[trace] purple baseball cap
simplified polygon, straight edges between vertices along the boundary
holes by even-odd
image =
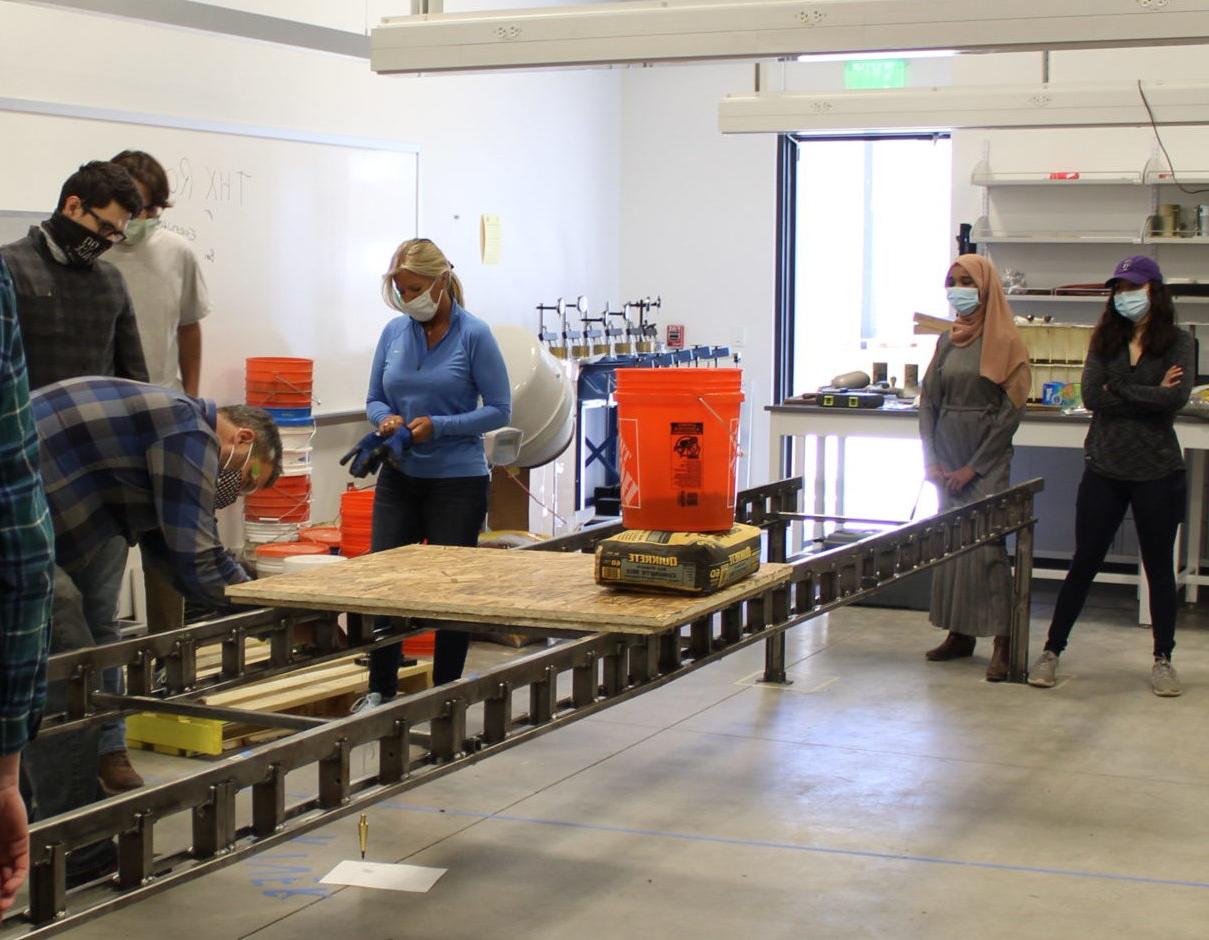
[[[1138,255],[1126,258],[1118,263],[1112,275],[1104,284],[1112,288],[1114,280],[1123,279],[1137,285],[1141,285],[1153,281],[1162,282],[1163,278],[1160,268],[1152,258]]]

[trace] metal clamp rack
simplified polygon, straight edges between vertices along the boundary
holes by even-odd
[[[134,791],[31,826],[30,906],[23,919],[11,918],[0,931],[0,937],[48,935],[273,846],[379,801],[656,688],[756,642],[765,642],[765,682],[785,682],[785,630],[858,599],[900,579],[1016,533],[1015,599],[1011,635],[1011,681],[1024,681],[1026,663],[1034,496],[1043,486],[1037,479],[961,508],[899,527],[857,543],[794,561],[790,578],[752,598],[665,632],[647,635],[604,633],[561,643],[483,674],[402,698],[377,709],[311,727],[171,783]],[[800,478],[745,491],[740,498],[740,518],[766,528],[769,560],[784,560],[788,530],[801,490]],[[73,911],[67,912],[66,856],[74,848],[113,836],[118,839],[119,867],[116,878],[72,893]],[[192,816],[192,845],[155,855],[156,823],[186,810]],[[542,544],[549,551],[590,551],[595,542],[620,528],[612,525]],[[292,803],[286,799],[286,773],[314,766],[318,793]],[[354,779],[349,756],[359,745],[377,746],[377,772]],[[236,801],[244,790],[251,790],[251,810]]]

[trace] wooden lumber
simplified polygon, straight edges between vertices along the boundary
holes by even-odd
[[[953,321],[916,312],[913,316],[914,324],[913,331],[915,335],[932,335],[948,333],[953,327]]]
[[[689,622],[788,581],[790,566],[767,563],[745,580],[708,597],[642,593],[605,588],[594,583],[594,557],[578,553],[524,552],[412,544],[398,549],[361,556],[339,566],[328,566],[246,582],[226,589],[231,601],[253,605],[335,610],[394,616],[410,616],[486,625],[518,626],[600,633],[658,633]]]

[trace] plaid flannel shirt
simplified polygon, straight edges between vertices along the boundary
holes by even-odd
[[[55,260],[46,231],[35,225],[25,238],[0,248],[0,255],[9,265],[17,298],[17,309],[26,355],[31,390],[51,383],[81,376],[114,376],[145,382],[149,379],[133,308],[123,277],[114,266],[100,259],[87,267],[72,267]]]
[[[130,544],[140,543],[145,563],[165,567],[179,590],[190,598],[213,607],[226,607],[224,586],[249,580],[245,571],[221,545],[215,517],[215,488],[219,458],[215,403],[172,390],[126,380],[90,377],[60,382],[36,391],[31,397],[41,445],[41,469],[55,528],[57,563],[69,572],[83,564],[105,541],[119,534]]]
[[[53,578],[53,531],[38,469],[38,443],[30,407],[24,355],[10,276],[0,257],[0,755],[18,753],[36,729],[46,694],[46,661],[49,649]]]

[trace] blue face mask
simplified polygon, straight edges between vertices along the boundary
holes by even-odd
[[[960,316],[966,316],[974,312],[979,307],[980,302],[977,288],[969,287],[949,287],[946,292],[948,301]]]
[[[1135,323],[1143,319],[1150,310],[1150,300],[1146,289],[1134,291],[1120,292],[1113,296],[1113,304],[1117,313]]]

